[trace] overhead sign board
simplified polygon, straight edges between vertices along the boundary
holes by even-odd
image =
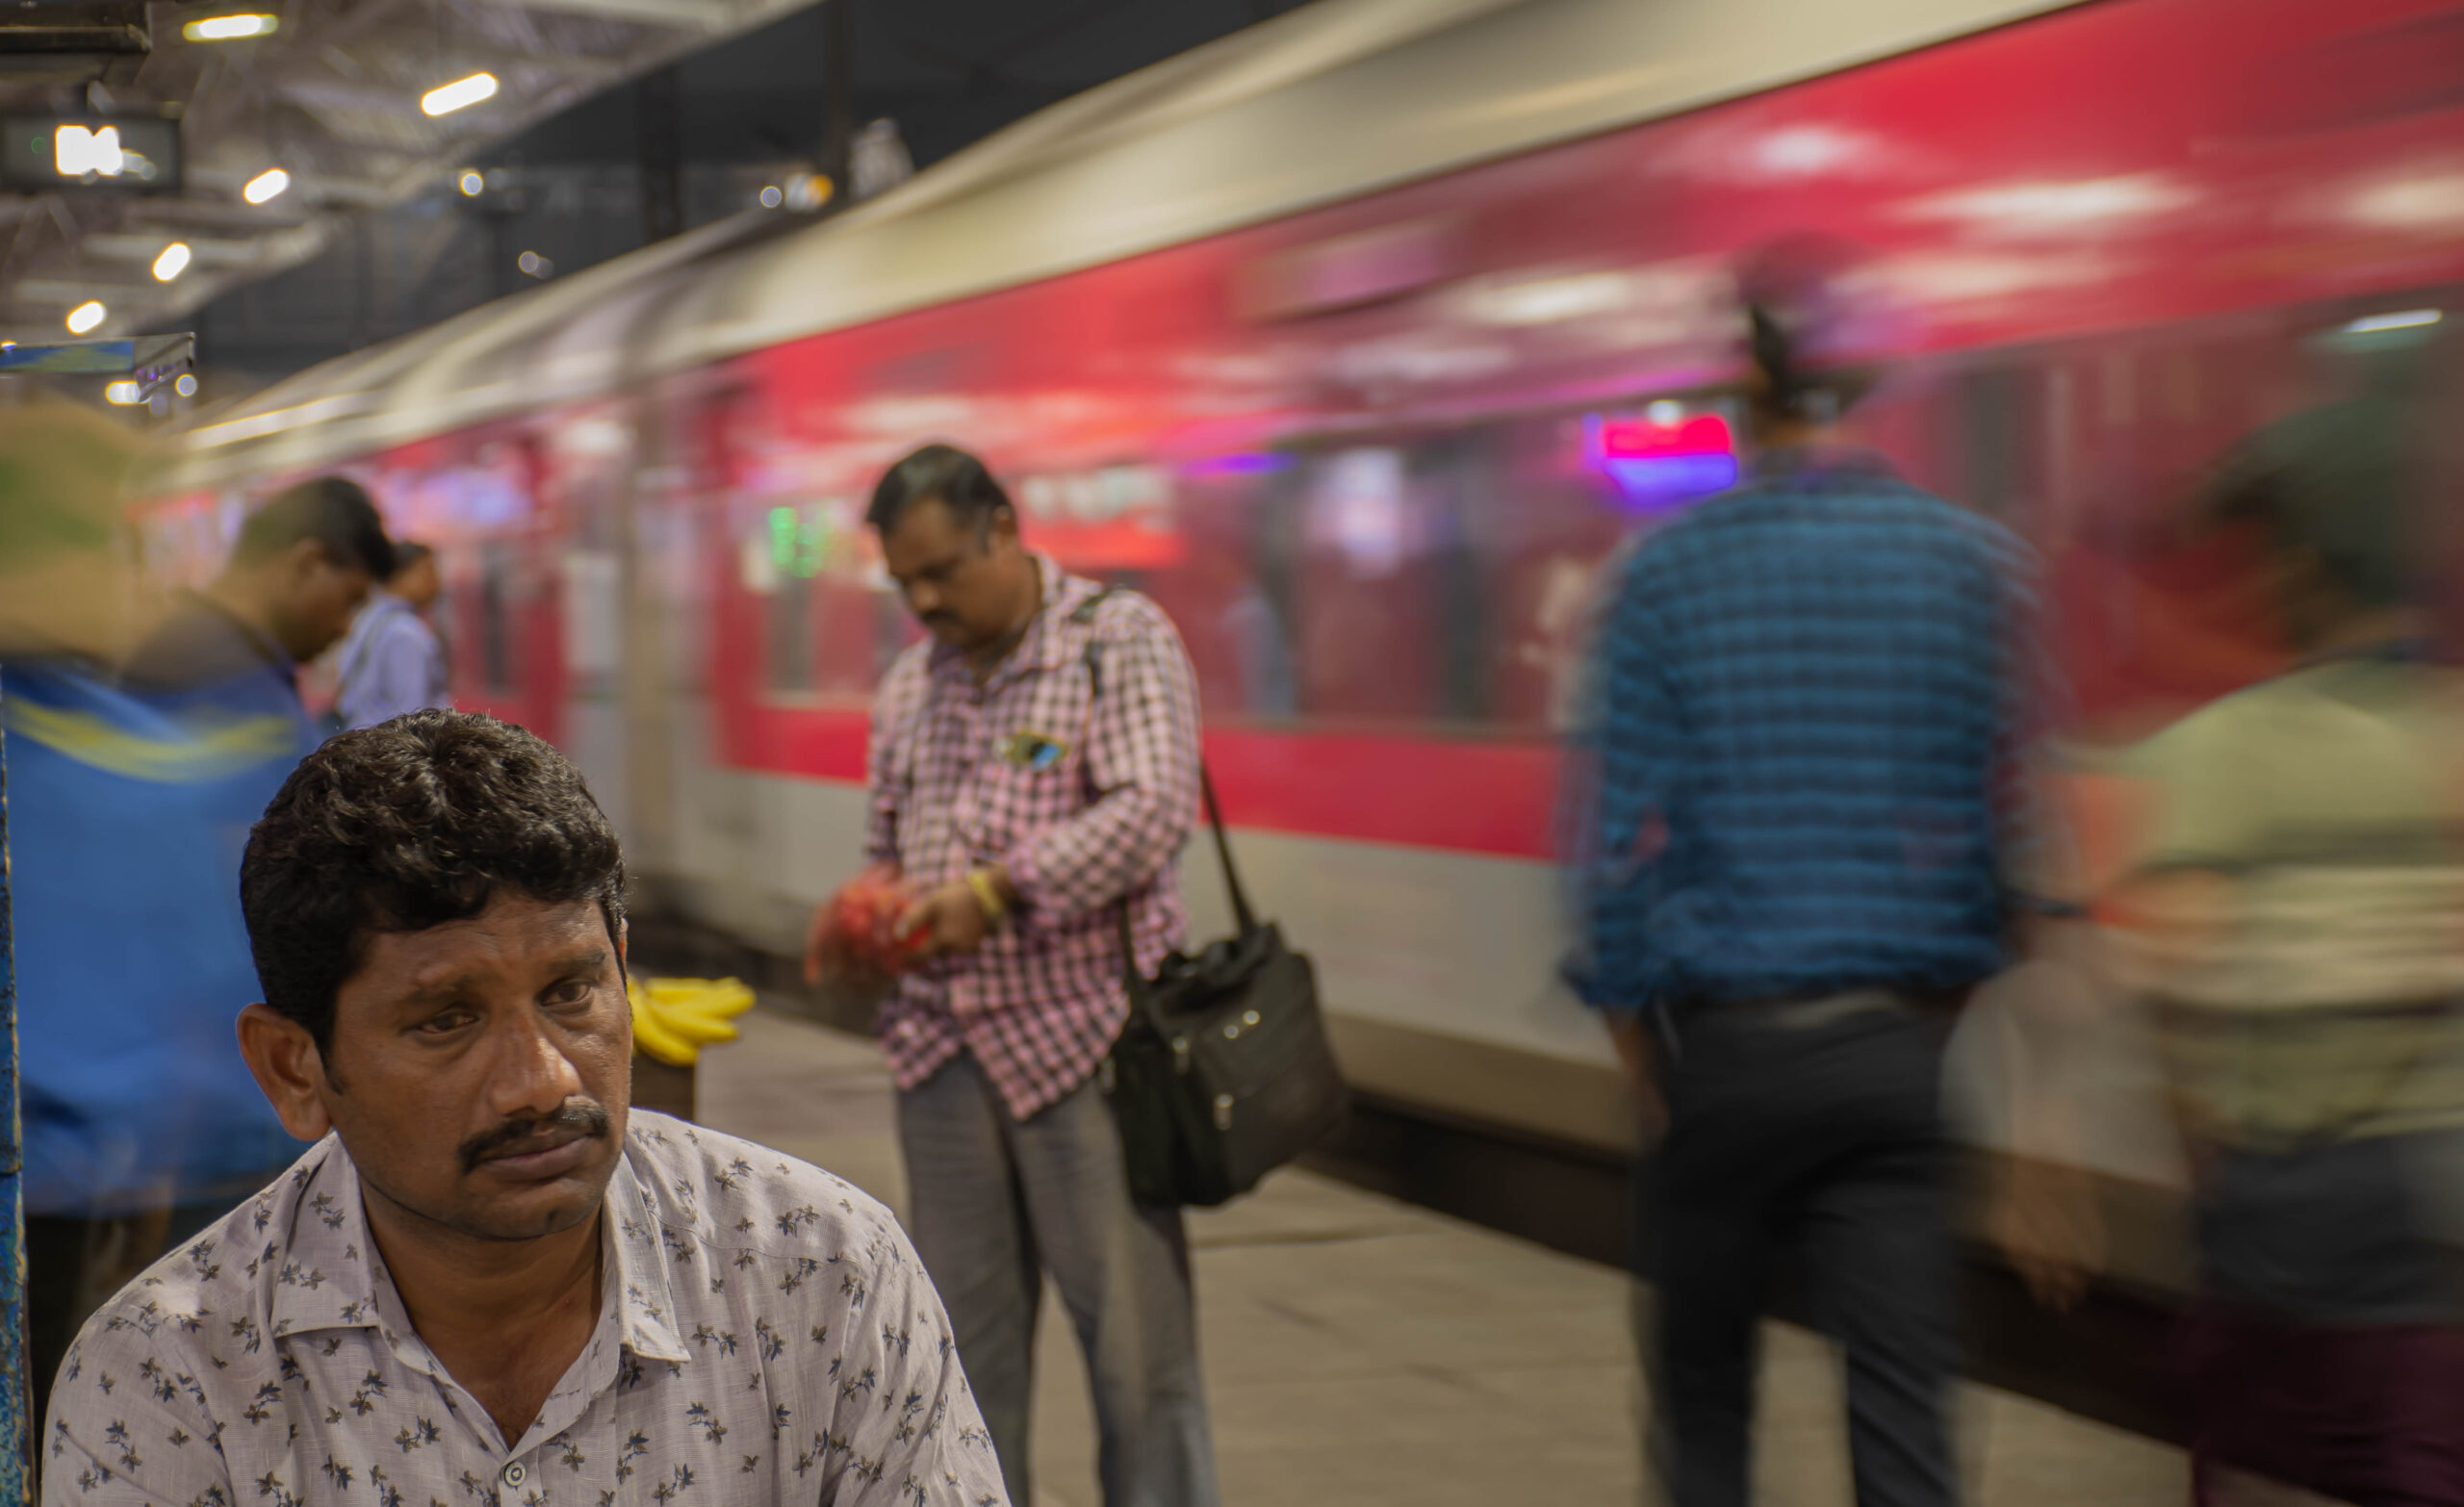
[[[0,184],[22,192],[88,189],[152,193],[177,192],[181,185],[181,140],[178,121],[154,115],[95,116],[91,115],[28,116],[0,119]]]
[[[0,375],[18,374],[68,375],[129,374],[145,393],[190,369],[193,362],[194,335],[186,333],[55,343],[0,345]]]

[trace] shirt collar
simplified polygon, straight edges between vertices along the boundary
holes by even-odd
[[[247,1254],[277,1263],[270,1313],[273,1337],[325,1329],[372,1327],[399,1337],[414,1331],[370,1235],[360,1176],[338,1137],[330,1135],[316,1154],[291,1171],[295,1208],[289,1233],[273,1228],[280,1187],[261,1194],[248,1224],[254,1247]],[[610,1179],[603,1204],[603,1270],[618,1300],[619,1341],[637,1357],[683,1364],[691,1359],[675,1326],[672,1289],[659,1229],[634,1169],[629,1142]]]
[[[629,1135],[627,1151],[611,1178],[606,1201],[607,1228],[613,1243],[611,1269],[620,1298],[620,1340],[635,1356],[682,1364],[691,1358],[677,1328],[669,1261],[663,1248],[662,1232],[634,1169]]]
[[[1867,447],[1836,444],[1814,444],[1774,447],[1760,451],[1754,457],[1753,473],[1758,480],[1768,482],[1806,482],[1831,478],[1899,480],[1899,471],[1883,453]]]

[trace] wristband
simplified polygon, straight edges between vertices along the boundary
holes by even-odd
[[[968,886],[974,895],[988,924],[997,928],[1005,918],[1008,909],[989,870],[976,869],[968,872],[965,878]]]

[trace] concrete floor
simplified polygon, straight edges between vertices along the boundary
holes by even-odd
[[[1308,1174],[1287,1170],[1234,1206],[1191,1216],[1204,1347],[1224,1498],[1233,1507],[1294,1503],[1434,1507],[1639,1501],[1638,1383],[1629,1328],[1630,1285],[1621,1274]],[[872,1043],[764,1010],[744,1017],[744,1039],[706,1055],[699,1087],[702,1120],[830,1168],[899,1208],[905,1192],[891,1124],[891,1087]],[[2189,1497],[2180,1453],[2011,1394],[1969,1386],[1961,1396],[1961,1445],[1970,1500],[1990,1507],[2174,1507]],[[1824,1507],[1851,1502],[1835,1363],[1821,1339],[1788,1325],[1766,1328],[1756,1497],[1765,1503]],[[1084,1375],[1065,1323],[1048,1299],[1040,1365],[1036,1507],[1098,1507]]]

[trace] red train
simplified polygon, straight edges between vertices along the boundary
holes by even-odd
[[[884,463],[930,436],[981,449],[1014,485],[1032,540],[1071,566],[1149,591],[1180,623],[1202,677],[1210,755],[1259,892],[1321,961],[1348,1067],[1368,1088],[1476,1120],[1614,1147],[1630,1137],[1597,1031],[1550,982],[1560,939],[1550,839],[1553,736],[1591,576],[1619,541],[1727,479],[1735,351],[1722,286],[1732,253],[1773,235],[1814,227],[1869,247],[1874,437],[1925,484],[2021,527],[2051,560],[2083,737],[2124,735],[2265,672],[2277,658],[2271,626],[2227,591],[2236,561],[2165,543],[2166,509],[2219,448],[2317,392],[2324,348],[2411,340],[2451,315],[2464,274],[2464,7],[2452,0],[1327,0],[1053,108],[853,212],[814,224],[749,215],[303,374],[188,435],[182,495],[153,515],[159,557],[177,570],[211,561],[242,501],[306,471],[346,466],[372,482],[398,530],[441,545],[459,702],[527,723],[573,750],[620,821],[658,906],[790,952],[808,907],[857,865],[867,692],[909,628],[860,526],[861,498]],[[1190,866],[1203,926],[1213,881]]]

